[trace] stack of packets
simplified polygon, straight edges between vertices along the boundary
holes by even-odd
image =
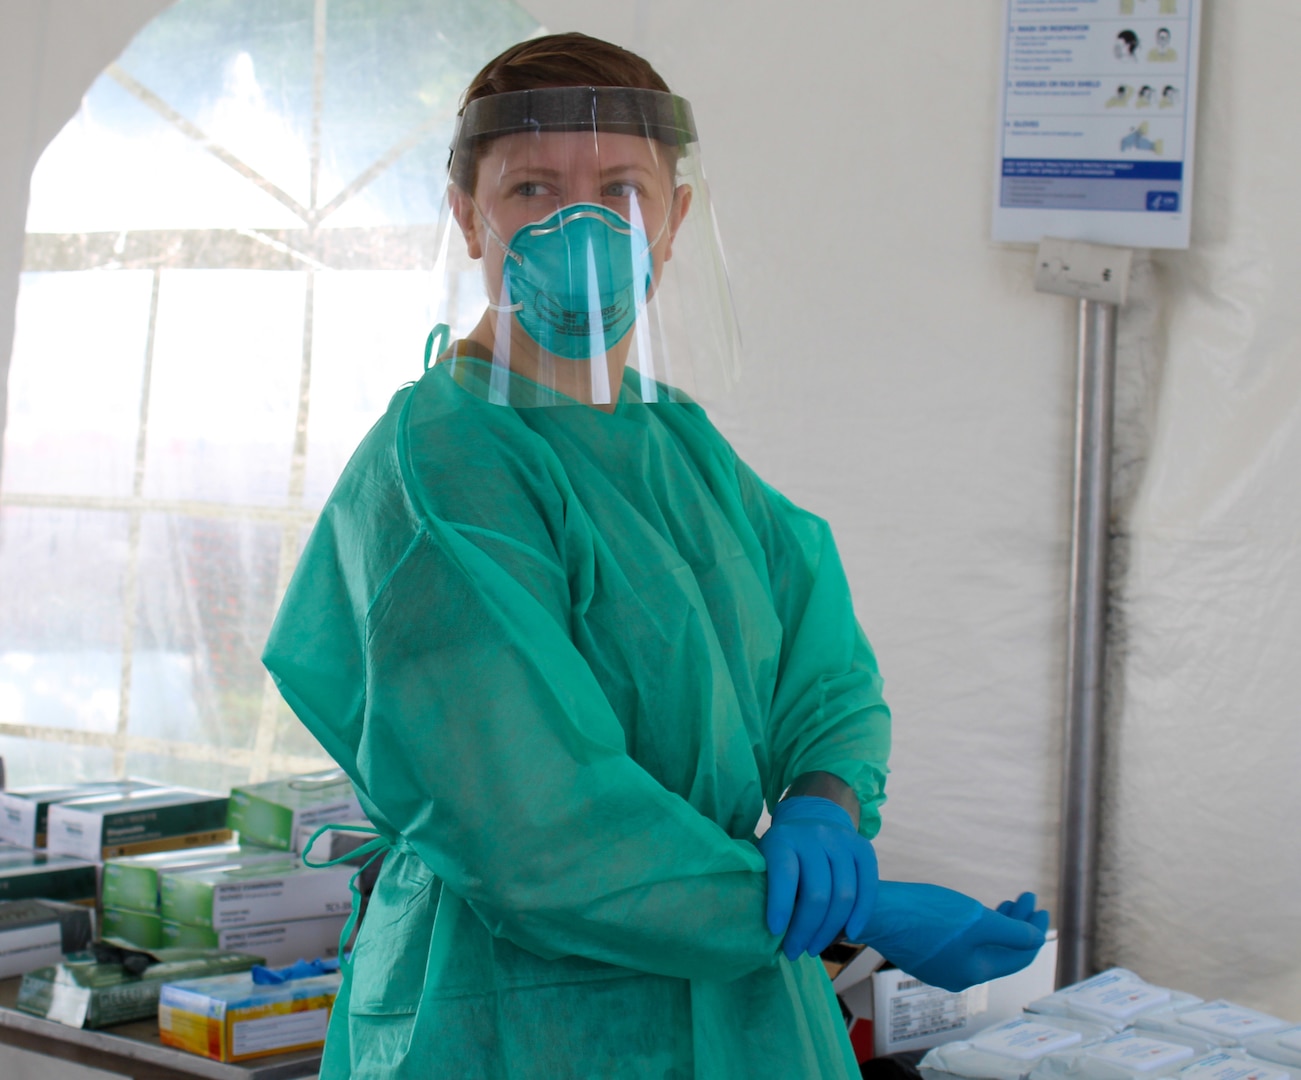
[[[44,900],[27,899],[0,902],[0,978],[8,978],[23,974],[34,968],[59,963],[65,954],[83,951],[89,947],[94,936],[94,917],[92,909],[83,905]]]
[[[46,851],[49,814],[55,806],[89,798],[115,798],[158,786],[136,780],[122,780],[39,787],[0,792],[0,873],[0,901],[39,899],[94,905],[97,897],[97,869],[100,853],[74,855]]]
[[[210,948],[254,952],[267,957],[271,964],[285,964],[301,958],[333,957],[338,954],[340,936],[352,906],[351,867],[315,869],[303,865],[296,856],[281,854],[270,860],[265,855],[176,872],[163,871],[160,876],[163,945]]]
[[[282,853],[255,845],[226,844],[125,857],[107,861],[103,868],[101,897],[102,909],[102,933],[106,936],[125,940],[147,950],[164,947],[164,940],[161,898],[161,874],[200,869],[209,869],[225,865],[252,865],[259,861],[284,860]]]
[[[120,795],[133,791],[157,786],[146,781],[127,779],[123,780],[78,783],[36,787],[0,792],[0,841],[25,848],[42,849],[46,847],[49,808],[53,805],[86,797]]]
[[[317,1048],[324,1043],[330,1013],[342,981],[338,971],[324,972],[329,965],[302,963],[280,973],[256,969],[251,973],[187,980],[162,987],[158,1016],[161,1043],[223,1062],[237,1062],[260,1056]]]
[[[924,1076],[941,1074],[983,1080],[1289,1080],[1290,1074],[1283,1066],[1301,1066],[1301,1026],[1223,1001],[1205,1002],[1191,995],[1148,984],[1130,970],[1115,968],[1031,1003],[1021,1016],[986,1029],[969,1040],[945,1044],[929,1051],[920,1064]]]
[[[97,871],[102,870],[102,935],[145,950],[175,948],[228,950],[258,956],[274,964],[338,955],[338,938],[351,909],[350,870],[310,871],[295,857],[304,836],[321,823],[364,820],[350,781],[340,769],[237,787],[232,796],[132,779],[38,787],[0,793],[0,838],[22,847],[0,846],[0,901],[40,898],[94,905],[97,899]],[[26,968],[53,963],[48,925],[40,931],[43,951]],[[25,954],[19,941],[13,959]],[[241,843],[231,842],[237,828]]]
[[[103,942],[95,944],[94,951],[67,956],[61,963],[27,972],[20,984],[17,1009],[73,1027],[98,1028],[156,1016],[162,986],[179,980],[248,970],[263,961],[262,957],[209,950],[184,949],[143,951],[125,950]]]

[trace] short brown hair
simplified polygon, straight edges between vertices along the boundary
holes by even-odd
[[[577,32],[569,32],[530,39],[512,46],[492,60],[474,77],[462,96],[460,114],[473,101],[493,95],[520,91],[574,86],[615,87],[670,92],[667,84],[648,62],[638,55],[617,45]],[[457,160],[455,148],[449,160],[453,182],[468,192],[472,192],[476,181],[478,159],[487,142],[477,142],[462,148],[462,160]],[[671,162],[677,159],[675,155],[665,159]]]
[[[623,87],[668,92],[668,85],[646,60],[634,53],[611,43],[576,32],[534,38],[514,45],[489,62],[472,80],[463,95],[461,110],[472,101],[489,95],[525,90],[570,86]]]

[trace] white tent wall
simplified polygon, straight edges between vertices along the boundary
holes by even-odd
[[[550,29],[581,29],[642,51],[695,106],[751,366],[742,398],[718,416],[742,452],[768,480],[831,521],[898,719],[881,858],[887,876],[941,881],[993,902],[1026,887],[1055,903],[1075,313],[1070,302],[1031,291],[1032,253],[988,242],[1001,4],[994,1],[945,5],[785,4],[736,0],[526,0],[525,6]],[[1301,800],[1295,781],[1301,746],[1289,681],[1300,636],[1301,315],[1291,297],[1301,278],[1301,217],[1289,204],[1301,160],[1285,73],[1301,45],[1301,16],[1292,0],[1256,0],[1206,11],[1193,251],[1139,258],[1132,305],[1121,315],[1116,478],[1117,516],[1099,957],[1199,994],[1230,997],[1301,1021]],[[163,4],[160,0],[0,0],[0,395],[9,352],[28,178],[36,159],[98,72]]]

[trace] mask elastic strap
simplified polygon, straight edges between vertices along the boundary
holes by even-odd
[[[484,224],[490,238],[502,251],[506,257],[513,260],[518,264],[522,265],[522,257],[511,249],[507,243],[500,238],[486,215],[471,196],[469,200],[476,213]],[[524,304],[494,304],[490,299],[487,303],[488,309],[498,312],[515,312],[523,309]]]
[[[424,369],[427,373],[431,366],[431,360],[435,360],[447,349],[450,339],[450,327],[444,323],[439,323],[434,326],[427,339],[424,351]],[[435,351],[434,344],[436,339],[440,340],[438,347]]]

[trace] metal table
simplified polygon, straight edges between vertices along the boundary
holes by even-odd
[[[137,1021],[99,1030],[78,1029],[23,1013],[14,1008],[21,979],[0,980],[0,1042],[47,1056],[131,1077],[135,1080],[161,1080],[178,1077],[201,1077],[213,1080],[290,1080],[318,1076],[321,1058],[320,1050],[276,1055],[235,1064],[224,1064],[160,1044],[156,1020]]]

